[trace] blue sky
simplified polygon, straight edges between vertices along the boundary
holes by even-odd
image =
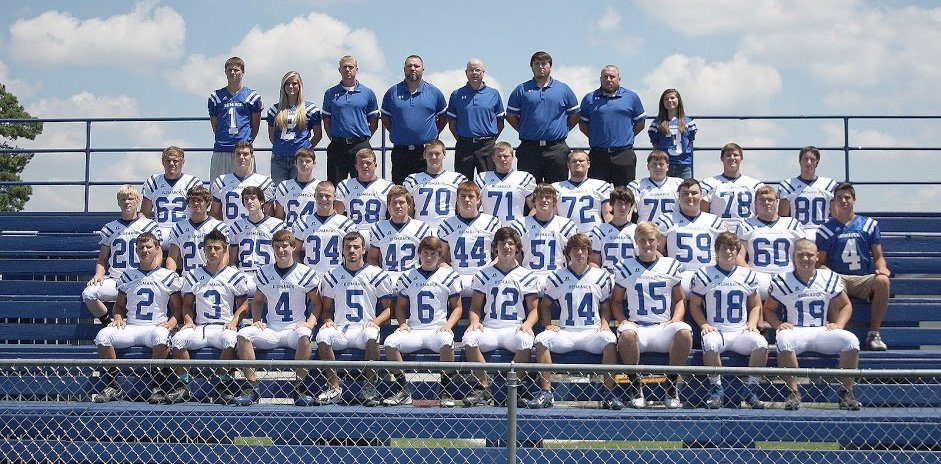
[[[266,106],[276,101],[279,78],[290,69],[302,73],[308,99],[320,103],[324,90],[338,81],[337,59],[348,52],[359,58],[360,80],[379,94],[402,77],[403,57],[416,52],[425,58],[425,78],[447,93],[464,84],[463,67],[469,57],[481,58],[486,64],[488,82],[506,97],[515,85],[532,77],[527,62],[534,50],[546,50],[554,57],[553,76],[570,84],[579,97],[597,87],[601,67],[610,63],[621,68],[622,85],[639,93],[649,114],[654,114],[661,90],[673,86],[681,91],[689,115],[789,115],[940,114],[941,96],[935,89],[941,77],[936,48],[941,41],[941,10],[935,2],[815,1],[570,1],[514,2],[483,0],[471,3],[360,1],[115,1],[38,1],[6,3],[0,25],[0,79],[33,115],[41,117],[93,117],[204,116],[208,92],[224,85],[223,61],[234,54],[247,60],[245,83],[261,92]],[[744,173],[770,182],[796,175],[796,150],[760,151],[749,147],[842,146],[841,121],[701,121],[696,176],[716,175],[720,169],[715,148],[730,140],[745,146]],[[188,147],[209,147],[213,139],[207,123],[94,125],[93,145],[109,147],[162,147],[172,143]],[[856,180],[934,181],[939,170],[938,152],[878,152],[854,151],[853,173]],[[851,146],[937,146],[938,121],[863,121],[851,123]],[[931,187],[861,188],[860,209],[937,209],[941,188]],[[94,179],[138,180],[160,169],[158,154],[94,154]],[[77,180],[84,167],[80,155],[38,155],[23,174],[29,180]],[[81,208],[79,188],[36,188],[30,210],[72,210]],[[55,148],[84,147],[84,129],[76,125],[48,124],[42,137],[28,146]],[[825,151],[820,174],[843,178],[842,152]],[[114,210],[113,188],[93,189],[93,209]],[[187,171],[208,177],[208,156],[194,153],[187,157]],[[570,137],[570,146],[587,144],[577,129]],[[515,143],[516,135],[509,127],[501,138]],[[262,154],[259,171],[267,174],[267,160]]]

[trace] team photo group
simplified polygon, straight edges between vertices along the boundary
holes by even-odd
[[[343,349],[361,350],[366,360],[402,361],[403,355],[428,349],[451,363],[459,347],[466,362],[486,362],[488,353],[501,349],[514,354],[513,361],[552,364],[553,355],[578,351],[599,355],[602,364],[638,365],[643,353],[666,353],[672,366],[686,365],[695,340],[701,339],[703,364],[718,367],[725,351],[747,356],[749,367],[767,366],[769,344],[761,330],[774,331],[778,366],[797,367],[804,351],[839,356],[839,368],[857,369],[860,349],[887,350],[879,334],[891,290],[878,222],[855,213],[855,187],[816,175],[822,153],[812,145],[795,152],[798,168],[766,183],[745,175],[745,149],[732,141],[721,148],[722,171],[698,180],[692,177],[696,122],[686,115],[680,91],[665,89],[650,120],[637,93],[622,87],[617,66],[602,67],[599,87],[579,100],[568,85],[551,77],[552,57],[541,50],[529,58],[533,78],[516,86],[506,100],[485,82],[484,62],[470,58],[466,66],[467,83],[448,97],[423,78],[424,62],[415,54],[404,59],[404,79],[379,96],[357,80],[358,64],[352,55],[339,58],[339,84],[324,91],[321,103],[309,100],[298,72],[285,73],[277,102],[266,109],[259,94],[243,83],[246,62],[234,56],[223,64],[227,85],[209,94],[208,109],[215,140],[208,183],[185,171],[185,150],[171,145],[162,152],[163,171],[146,179],[140,189],[126,184],[116,192],[121,216],[103,227],[95,272],[81,298],[104,326],[95,339],[100,358],[116,358],[116,350],[137,346],[151,347],[154,358],[189,359],[190,351],[213,347],[226,360],[255,360],[255,350],[291,349],[297,360],[334,360]],[[360,405],[411,405],[414,388],[403,371],[368,369],[355,399]],[[337,372],[324,370],[325,384],[314,387],[305,368],[295,370],[293,402],[304,407],[344,402],[345,386]],[[261,400],[255,371],[216,373],[215,402],[248,406]],[[156,370],[150,375],[150,403],[195,402],[188,370]],[[603,409],[647,408],[642,377],[630,374],[625,395],[610,374],[603,377]],[[522,407],[553,407],[552,372],[540,372],[531,393],[519,396]],[[853,312],[851,298],[870,301],[872,316],[865,341],[844,329]],[[464,406],[494,405],[488,373],[474,371],[474,387],[460,398]],[[378,159],[369,142],[381,126],[391,142],[391,182],[378,174]],[[254,154],[264,118],[271,147],[271,177],[257,173]],[[708,377],[706,407],[719,408],[728,404],[722,377]],[[114,371],[104,371],[105,388],[92,399],[103,403],[125,397]],[[852,378],[841,378],[839,408],[859,411]],[[764,408],[757,377],[747,377],[743,407]],[[668,375],[662,407],[682,408],[677,375]],[[647,173],[637,179],[635,140],[645,131],[654,150],[639,155]],[[327,136],[325,180],[314,179],[315,147]],[[792,411],[802,405],[797,378],[783,377],[790,391],[782,407]],[[440,406],[454,406],[451,372],[440,373]],[[588,138],[589,150],[571,149],[565,140],[575,127]],[[507,121],[519,135],[518,146],[498,140]],[[452,155],[439,137],[446,126],[456,141]]]

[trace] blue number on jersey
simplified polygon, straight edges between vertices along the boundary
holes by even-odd
[[[165,197],[157,197],[154,203],[156,214],[157,222],[163,223],[170,222],[176,222],[185,219],[186,202],[185,198],[179,197],[171,200]]]
[[[128,240],[118,238],[112,243],[111,256],[111,268],[124,269],[138,266],[136,251],[136,238]]]
[[[580,302],[578,302],[576,306],[572,293],[567,293],[565,296],[565,301],[568,311],[568,317],[565,322],[565,325],[573,326],[575,322],[573,317],[577,316],[584,319],[585,321],[584,325],[589,326],[594,325],[594,320],[595,312],[593,306],[593,298],[591,294],[584,294]]]
[[[314,265],[319,264],[322,257],[328,259],[328,264],[332,266],[338,265],[340,261],[339,242],[339,237],[335,236],[331,236],[324,246],[321,236],[312,235],[307,237],[307,243],[311,244],[309,247],[310,252],[306,258],[308,264]]]
[[[681,254],[676,256],[677,260],[684,263],[693,262],[694,255],[700,263],[709,263],[712,251],[712,235],[705,233],[695,235],[695,244],[693,243],[694,235],[690,233],[677,232],[676,235],[676,245],[679,250],[685,252],[685,255]],[[699,256],[695,256],[693,245],[699,252]]]
[[[603,245],[603,253],[604,259],[610,263],[610,267],[617,265],[617,263],[633,256],[634,252],[634,246],[630,243],[614,243],[608,242]]]
[[[305,203],[304,207],[300,212],[298,210],[301,204],[296,200],[292,199],[287,202],[287,207],[286,224],[293,224],[301,217],[312,214],[315,209],[315,203],[309,201]]]
[[[232,221],[240,217],[239,206],[241,202],[240,192],[230,191],[225,194],[224,203],[224,215],[227,220]]]
[[[752,193],[747,191],[742,191],[738,192],[722,192],[718,194],[726,201],[726,207],[722,215],[723,218],[728,218],[732,217],[732,209],[733,203],[737,205],[737,213],[736,217],[751,217]]]
[[[648,311],[658,315],[663,314],[667,308],[667,297],[661,292],[657,290],[666,288],[666,282],[657,281],[655,282],[649,282],[645,285],[641,282],[635,283],[635,290],[637,293],[638,303],[637,316],[644,316],[648,314]],[[653,301],[653,303],[650,308],[646,308],[646,303],[645,294],[649,296]]]
[[[470,263],[470,266],[483,266],[488,262],[487,255],[484,249],[484,237],[477,237],[473,244],[468,248],[464,237],[459,237],[455,245],[454,252],[454,257],[458,262],[459,267],[469,267],[469,258],[477,261],[474,263]]]
[[[557,268],[556,259],[556,239],[551,239],[545,240],[539,239],[531,240],[531,245],[530,249],[534,259],[530,261],[530,269],[535,270],[554,270]],[[543,245],[548,253],[548,257],[546,256],[547,252],[543,251]]]
[[[434,317],[434,304],[436,299],[431,291],[420,291],[417,296],[417,316],[419,321],[426,324],[431,322]]]
[[[745,309],[744,310],[746,295],[740,290],[731,290],[726,293],[726,297],[723,303],[722,292],[715,292],[715,309],[714,322],[719,323],[723,323],[727,322],[731,324],[741,323],[744,319]]]
[[[182,256],[183,266],[186,271],[190,271],[196,268],[198,265],[195,258],[197,257],[197,248],[196,243],[189,241],[183,243],[183,254]]]
[[[358,198],[350,200],[350,206],[349,217],[353,223],[358,224],[366,223],[369,224],[377,222],[380,220],[379,214],[382,206],[381,201],[374,199],[369,199],[365,201]]]
[[[488,191],[487,194],[488,198],[494,198],[495,200],[494,206],[491,212],[494,216],[500,217],[499,212],[501,208],[501,205],[504,200],[506,201],[506,214],[504,217],[505,221],[511,221],[515,218],[512,213],[513,203],[513,192],[511,191],[502,192],[498,191]]]
[[[154,315],[151,307],[154,303],[155,295],[152,289],[148,288],[139,288],[136,295],[143,298],[138,301],[136,309],[135,316],[135,320],[146,321],[153,320]]]
[[[221,317],[222,309],[221,303],[222,301],[222,297],[220,293],[216,290],[208,290],[204,292],[204,298],[211,300],[210,307],[212,310],[212,312],[204,312],[203,316],[208,319],[218,319]]]
[[[450,213],[449,206],[452,203],[451,198],[451,191],[447,189],[434,189],[426,187],[418,188],[418,195],[425,198],[422,208],[418,215],[423,216],[429,216],[429,206],[433,206],[434,210],[434,214],[441,215],[447,215]]]
[[[364,291],[359,289],[347,289],[346,294],[346,302],[347,308],[352,311],[347,311],[346,317],[347,321],[355,323],[362,322],[364,315],[364,309],[361,303],[357,298],[364,296]]]
[[[566,217],[576,220],[577,219],[573,216],[577,203],[582,205],[579,210],[578,221],[579,223],[584,224],[595,222],[596,215],[592,213],[591,209],[594,203],[594,199],[590,196],[570,197],[562,196],[561,201],[568,206]]]
[[[791,242],[784,238],[778,238],[773,241],[760,237],[755,239],[753,243],[754,261],[755,265],[759,267],[768,266],[773,263],[774,265],[783,267],[789,264]]]
[[[286,292],[282,292],[279,297],[274,309],[274,313],[281,316],[282,322],[291,322],[293,319],[293,313],[290,307],[290,294]]]
[[[655,198],[644,198],[643,201],[644,205],[650,206],[650,212],[646,221],[654,221],[660,214],[669,213],[674,210],[672,206],[675,202],[675,200],[670,198],[659,199]]]
[[[803,224],[822,225],[827,219],[824,213],[827,205],[826,199],[821,197],[815,197],[810,199],[803,197],[796,197],[794,204],[794,217]]]
[[[393,245],[389,246],[384,260],[386,269],[393,271],[406,271],[407,263],[415,258],[416,254],[416,248],[414,244],[410,243],[403,243],[398,246]]]
[[[491,300],[489,318],[503,320],[518,320],[518,314],[516,309],[520,302],[520,295],[519,290],[513,287],[505,287],[502,292],[496,286],[491,289]],[[503,296],[499,314],[497,310],[497,302],[501,293]]]
[[[806,313],[810,316],[810,320],[805,320],[805,316],[804,301],[797,301],[795,306],[798,314],[798,321],[796,325],[802,327],[813,327],[825,325],[825,306],[823,301],[819,300],[813,300],[809,302]]]
[[[260,239],[256,240],[244,239],[240,243],[240,247],[241,251],[239,255],[239,265],[246,268],[255,268],[271,263],[271,255],[265,247],[270,247],[273,241],[266,239]],[[253,255],[259,258],[258,262],[253,262]]]

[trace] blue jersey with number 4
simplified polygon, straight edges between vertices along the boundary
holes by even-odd
[[[866,275],[875,273],[875,262],[871,251],[872,245],[881,244],[881,232],[877,221],[865,216],[857,215],[848,223],[843,223],[836,219],[832,218],[821,226],[817,231],[816,244],[819,250],[827,253],[827,267],[841,274],[856,275]]]

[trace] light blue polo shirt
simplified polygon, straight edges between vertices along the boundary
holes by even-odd
[[[539,88],[534,79],[525,82],[517,86],[511,94],[507,103],[507,113],[518,115],[520,119],[518,132],[520,140],[557,140],[566,138],[569,131],[567,124],[567,115],[578,112],[579,104],[576,96],[569,86],[562,82],[551,78],[544,88]]]
[[[393,123],[389,138],[394,145],[420,145],[437,138],[439,132],[436,123],[437,116],[445,113],[447,103],[442,92],[433,85],[421,80],[415,93],[410,93],[406,83],[402,81],[389,89],[385,94],[382,101],[381,111],[383,115],[391,117]]]
[[[613,95],[607,95],[599,88],[590,93],[586,94],[582,100],[580,110],[580,119],[589,125],[589,147],[594,148],[608,148],[630,146],[634,145],[634,123],[645,120],[646,114],[640,99],[636,93],[620,86]]]
[[[478,90],[474,90],[470,85],[466,85],[456,90],[450,95],[447,113],[449,119],[456,121],[456,131],[458,136],[467,138],[493,136],[498,134],[498,120],[503,119],[505,113],[503,103],[499,92],[483,83]]]
[[[321,114],[330,118],[330,137],[348,138],[357,137],[370,137],[371,133],[368,120],[379,118],[379,111],[377,97],[371,89],[357,82],[355,86],[349,92],[341,83],[325,91]]]

